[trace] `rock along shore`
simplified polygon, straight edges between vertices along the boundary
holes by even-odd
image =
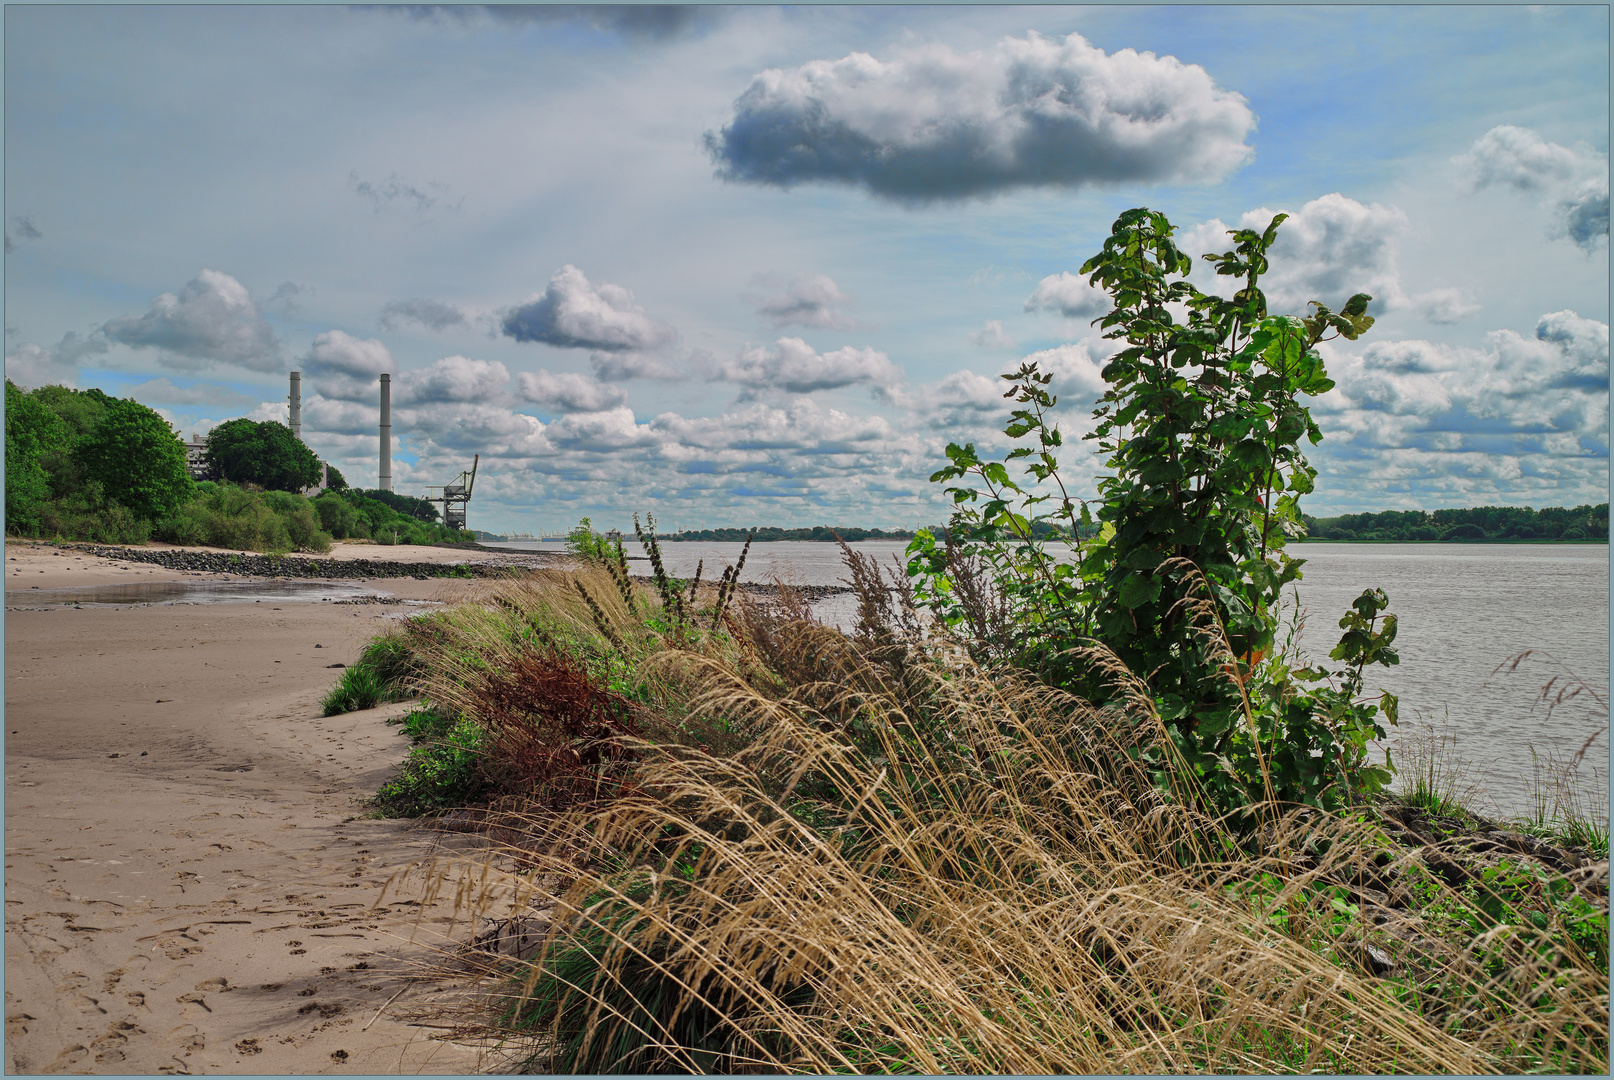
[[[522,570],[539,567],[545,562],[507,559],[494,562],[439,563],[435,562],[404,562],[365,559],[343,560],[303,557],[241,554],[227,551],[205,552],[174,550],[152,550],[84,544],[63,546],[111,559],[152,564],[173,570],[273,578],[319,579],[438,578],[508,578]]]
[[[90,544],[62,544],[56,546],[105,558],[156,565],[171,570],[255,577],[333,580],[468,578],[510,578],[528,570],[555,565],[561,560],[549,553],[516,555],[473,545],[455,545],[464,549],[495,557],[474,561],[451,563],[353,559],[321,559],[317,557],[258,555],[226,551],[198,551],[120,547]],[[811,603],[853,591],[845,585],[796,585],[792,588]],[[738,589],[751,595],[766,596],[777,592],[772,583],[742,582]],[[652,577],[633,575],[634,580],[653,585]]]

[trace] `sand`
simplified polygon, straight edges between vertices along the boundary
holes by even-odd
[[[443,1039],[444,1029],[407,1022],[455,986],[415,979],[448,934],[465,939],[464,917],[452,918],[452,898],[424,906],[418,882],[385,888],[395,875],[449,853],[436,835],[405,822],[355,819],[407,750],[407,740],[385,720],[408,712],[408,703],[322,719],[319,700],[369,637],[410,607],[277,601],[257,603],[8,610],[5,621],[6,877],[6,1068],[13,1073],[465,1073],[477,1068],[477,1049]],[[8,608],[39,588],[180,579],[179,573],[35,545],[9,544],[5,555]],[[372,580],[367,587],[418,601],[453,602],[470,584],[456,581]],[[351,557],[463,560],[464,554],[438,549],[343,546]]]

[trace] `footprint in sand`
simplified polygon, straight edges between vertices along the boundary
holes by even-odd
[[[192,992],[176,997],[175,1001],[182,1004],[194,1004],[199,1006],[206,1012],[211,1013],[212,1009],[207,1003],[204,993]]]
[[[72,1002],[81,1012],[91,1015],[106,1015],[106,1010],[100,1007],[98,999],[85,995],[80,994],[73,997]]]
[[[91,1049],[95,1051],[95,1059],[98,1064],[106,1064],[119,1062],[125,1059],[124,1049],[131,1035],[144,1034],[143,1030],[133,1023],[124,1021],[115,1023],[102,1035],[91,1042]]]
[[[56,1073],[72,1068],[89,1057],[89,1050],[84,1046],[77,1044],[72,1044],[62,1050],[53,1063],[42,1071],[46,1073]]]
[[[28,1033],[28,1023],[37,1019],[26,1012],[16,1011],[8,1014],[5,1019],[5,1031],[8,1039],[15,1039]]]

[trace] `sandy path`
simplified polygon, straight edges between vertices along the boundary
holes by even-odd
[[[475,1069],[477,1053],[404,1021],[442,988],[407,979],[449,927],[452,901],[422,911],[415,888],[381,895],[389,876],[434,856],[434,837],[398,822],[349,820],[402,758],[407,742],[384,718],[408,711],[405,704],[325,719],[317,704],[337,672],[399,607],[335,605],[318,601],[12,611],[6,615],[6,1065],[9,1072],[461,1073]],[[138,563],[127,569],[8,547],[8,602],[30,585],[91,584],[91,577],[154,580]],[[451,600],[466,587],[458,582],[387,581],[371,585],[403,597]]]

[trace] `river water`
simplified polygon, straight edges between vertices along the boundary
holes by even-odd
[[[1478,808],[1509,816],[1529,811],[1536,783],[1533,768],[1553,757],[1565,762],[1607,723],[1606,711],[1583,697],[1549,711],[1538,699],[1541,687],[1553,676],[1573,672],[1606,701],[1610,675],[1609,552],[1607,545],[1353,544],[1308,543],[1293,546],[1290,553],[1307,560],[1297,596],[1308,615],[1300,645],[1311,660],[1324,662],[1339,636],[1338,619],[1365,588],[1385,589],[1398,620],[1398,667],[1370,669],[1368,687],[1388,689],[1400,698],[1401,725],[1388,742],[1404,762],[1412,741],[1425,737],[1429,729],[1453,739]],[[753,544],[743,573],[746,581],[767,582],[777,577],[800,584],[834,585],[847,578],[837,545],[802,541]],[[741,544],[668,542],[661,547],[668,572],[687,579],[703,560],[703,579],[713,579],[740,555]],[[1606,809],[1609,747],[1607,730],[1594,738],[1577,773],[1582,795]],[[843,595],[817,604],[821,618],[844,626],[850,624],[856,603]],[[851,545],[888,566],[905,551],[902,541],[869,541]],[[1511,673],[1496,668],[1524,650],[1536,650]],[[556,550],[561,544],[488,544],[522,550]],[[638,544],[626,544],[629,556],[644,554]]]

